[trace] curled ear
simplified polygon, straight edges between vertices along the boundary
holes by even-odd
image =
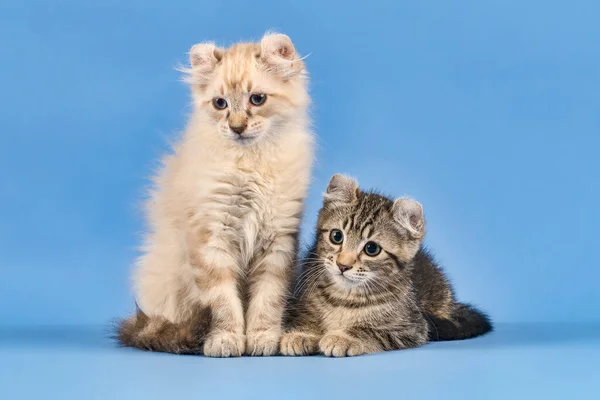
[[[188,71],[191,76],[191,82],[202,84],[208,81],[217,64],[221,59],[224,51],[218,48],[213,43],[207,42],[209,43],[200,43],[195,45],[190,49],[189,54],[191,69]]]
[[[410,236],[416,239],[419,239],[423,237],[425,233],[425,221],[422,205],[416,201],[409,198],[399,198],[394,201],[392,208],[392,211],[394,219],[398,224],[408,232]]]
[[[325,204],[351,204],[357,202],[358,183],[351,178],[340,174],[334,174],[331,179],[324,195],[324,200]]]
[[[268,72],[272,73],[286,79],[290,78],[300,73],[304,70],[304,63],[296,52],[293,44],[291,40],[287,35],[275,33],[267,33],[262,39],[260,43],[261,52],[260,57]]]

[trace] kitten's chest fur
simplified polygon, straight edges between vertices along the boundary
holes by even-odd
[[[277,178],[271,171],[260,170],[254,171],[244,168],[237,168],[229,172],[223,172],[216,175],[214,184],[208,194],[206,201],[198,205],[202,213],[215,219],[213,234],[216,238],[235,244],[232,249],[239,259],[242,265],[247,266],[256,253],[271,243],[276,233],[275,221],[277,214],[278,191],[276,190]]]
[[[336,307],[327,305],[320,310],[322,316],[324,317],[322,321],[323,327],[326,331],[345,329],[356,326],[376,326],[385,323],[383,316],[387,315],[388,317],[393,313],[390,306],[366,306],[359,308]]]
[[[241,157],[222,161],[209,168],[205,165],[196,178],[196,188],[197,192],[194,196],[193,211],[196,220],[202,224],[208,233],[208,252],[212,248],[226,249],[240,267],[250,269],[252,260],[258,257],[269,248],[278,234],[297,231],[302,207],[302,200],[306,194],[310,170],[306,155],[290,153],[286,154],[269,154],[252,157]]]
[[[334,330],[343,329],[355,326],[371,326],[375,327],[388,325],[392,321],[396,322],[402,318],[402,308],[391,292],[371,301],[361,296],[354,296],[350,295],[337,297],[333,293],[328,293],[326,289],[322,289],[319,294],[312,299],[311,307],[317,311],[317,314],[321,316],[321,322],[325,330]]]

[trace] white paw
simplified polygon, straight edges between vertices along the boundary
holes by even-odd
[[[244,354],[245,348],[245,338],[243,334],[238,334],[227,332],[214,332],[209,335],[204,344],[204,355],[211,357],[238,357]]]
[[[331,357],[337,357],[354,356],[369,353],[365,346],[358,340],[346,335],[334,334],[327,334],[319,341],[319,350],[325,355]]]
[[[279,349],[279,344],[281,333],[277,331],[261,331],[257,332],[247,332],[246,350],[246,354],[253,356],[269,356],[277,354]]]
[[[315,354],[318,350],[319,339],[318,336],[301,332],[297,332],[291,331],[284,334],[281,340],[280,351],[282,355],[291,356],[299,356]]]

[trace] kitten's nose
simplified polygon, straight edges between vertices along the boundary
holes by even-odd
[[[242,134],[246,128],[247,126],[247,124],[237,125],[232,125],[230,124],[229,126],[232,131],[238,134]]]
[[[346,271],[350,270],[352,267],[341,263],[338,261],[336,263],[339,269],[342,273],[342,274]]]

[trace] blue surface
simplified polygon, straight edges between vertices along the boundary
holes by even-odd
[[[498,331],[488,336],[469,341],[430,344],[418,349],[341,359],[331,359],[323,357],[285,357],[220,359],[162,354],[115,348],[98,328],[14,330],[0,331],[0,369],[0,393],[3,399],[37,398],[76,399],[167,399],[190,398],[213,399],[368,399],[391,398],[422,399],[568,399],[573,400],[597,398],[597,383],[600,378],[600,324],[500,324]]]
[[[244,385],[250,393],[293,395],[320,390],[330,393],[401,393],[412,399],[415,393],[442,393],[447,388],[478,392],[556,395],[558,399],[571,387],[598,391],[588,383],[598,354],[598,338],[578,336],[573,324],[600,322],[600,301],[598,257],[600,210],[600,30],[598,1],[408,1],[328,2],[160,1],[3,0],[0,9],[0,327],[31,330],[33,336],[16,342],[3,336],[0,361],[0,391],[44,398],[46,393],[78,394],[96,392],[163,394],[170,386],[187,393]],[[307,208],[304,239],[309,237],[326,183],[333,172],[350,172],[365,186],[377,187],[393,195],[411,194],[424,205],[428,221],[428,242],[445,265],[461,299],[481,306],[498,322],[510,324],[538,322],[473,342],[437,345],[418,350],[342,361],[320,359],[212,360],[147,355],[110,347],[77,326],[100,325],[133,309],[129,277],[142,225],[139,207],[147,177],[170,140],[186,123],[188,93],[174,68],[193,43],[211,39],[225,45],[241,39],[257,39],[270,27],[289,34],[306,60],[312,79],[315,128],[319,138],[318,162]],[[560,321],[560,332],[573,332],[575,340],[558,340],[541,328]],[[549,336],[538,344],[532,337],[537,328]],[[58,326],[50,336],[32,326]],[[315,388],[309,380],[309,374],[321,377]]]

